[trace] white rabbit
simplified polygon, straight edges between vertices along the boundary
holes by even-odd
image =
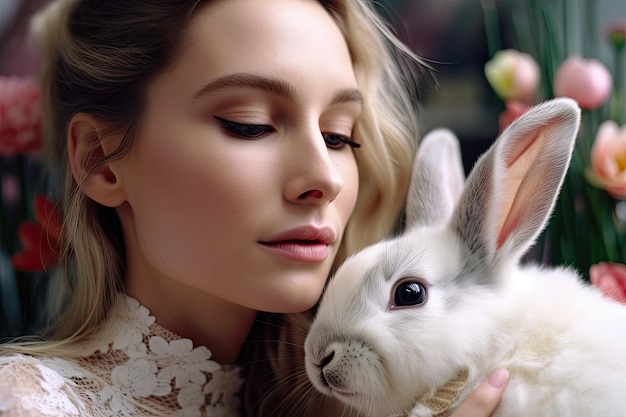
[[[567,171],[580,120],[580,110],[574,101],[560,98],[537,105],[511,125],[479,160],[464,185],[456,143],[446,131],[438,131],[424,138],[416,159],[412,187],[407,203],[407,228],[402,235],[376,244],[349,258],[331,279],[305,343],[307,375],[317,389],[370,416],[407,415],[413,417],[447,415],[497,367],[507,368],[511,377],[495,416],[508,417],[626,417],[626,307],[605,297],[581,280],[572,269],[520,265],[520,261],[546,224]]]

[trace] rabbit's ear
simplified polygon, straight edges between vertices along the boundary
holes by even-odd
[[[411,185],[408,193],[406,207],[406,218],[407,228],[422,225],[438,225],[448,221],[459,199],[465,182],[465,178],[458,139],[451,131],[442,128],[431,131],[422,139],[417,152],[412,175]]]
[[[580,110],[576,102],[570,99],[558,98],[533,107],[509,126],[487,152],[480,158],[469,177],[465,189],[451,223],[452,228],[475,256],[489,263],[502,259],[518,261],[533,243],[544,227],[552,211],[569,164],[580,122]]]

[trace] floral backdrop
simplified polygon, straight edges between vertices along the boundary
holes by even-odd
[[[600,288],[608,296],[626,303],[626,139],[625,41],[626,33],[626,16],[618,16],[605,27],[598,27],[596,18],[598,2],[594,0],[531,0],[504,2],[482,0],[485,40],[490,55],[484,65],[485,85],[499,105],[499,129],[503,129],[530,106],[551,97],[566,96],[577,100],[583,110],[581,129],[570,168],[549,226],[540,239],[532,255],[535,261],[573,266],[581,273],[581,278]],[[42,159],[40,89],[37,79],[27,73],[9,74],[0,75],[0,338],[28,333],[41,326],[41,307],[47,283],[53,277],[62,242],[62,215],[55,205],[54,181],[44,175]],[[513,22],[514,36],[503,36],[502,21]],[[407,7],[405,2],[387,0],[387,4]],[[21,59],[37,61],[31,50]],[[12,44],[11,51],[27,51]]]
[[[598,1],[584,0],[578,2],[529,0],[518,4],[513,10],[516,36],[512,45],[503,45],[499,36],[498,20],[492,6],[483,8],[491,57],[484,67],[485,76],[503,106],[499,121],[501,131],[532,104],[554,97],[569,97],[575,99],[582,109],[582,121],[570,168],[550,224],[540,240],[535,256],[539,261],[569,265],[578,269],[584,280],[589,280],[613,297],[626,300],[626,207],[626,157],[625,94],[624,81],[626,77],[624,52],[626,43],[626,16],[618,17],[606,27],[598,27],[596,18]],[[579,10],[571,11],[572,4],[577,4]],[[601,55],[604,46],[610,53]]]
[[[0,80],[0,189],[2,198],[0,206],[0,335],[12,335],[24,333],[37,327],[38,323],[36,315],[43,293],[35,290],[48,278],[48,272],[55,265],[60,231],[60,220],[51,201],[46,198],[47,191],[42,174],[41,152],[42,148],[40,96],[39,82],[33,77],[2,76]]]

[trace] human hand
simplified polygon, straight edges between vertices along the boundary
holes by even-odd
[[[509,378],[508,372],[504,369],[498,369],[491,374],[487,380],[480,385],[467,397],[450,417],[487,417],[492,414],[499,403]]]

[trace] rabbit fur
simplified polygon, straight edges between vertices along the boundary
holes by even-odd
[[[406,206],[406,230],[400,235],[370,246],[347,260],[330,280],[305,343],[306,367],[309,378],[318,391],[335,397],[364,414],[374,417],[398,416],[431,417],[433,410],[417,399],[427,398],[464,369],[469,371],[469,381],[450,406],[449,413],[498,366],[509,370],[510,380],[494,416],[507,417],[579,417],[626,417],[626,307],[601,295],[599,291],[584,283],[572,268],[520,264],[521,259],[546,225],[568,168],[580,121],[580,111],[575,101],[563,97],[538,104],[509,126],[475,165],[465,184],[456,138],[446,129],[433,131],[420,143]]]

